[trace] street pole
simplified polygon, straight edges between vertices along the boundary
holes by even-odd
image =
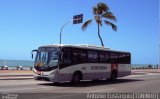
[[[160,43],[159,46],[159,56],[158,54],[159,61],[158,59],[159,62],[158,67],[160,70]]]
[[[73,16],[73,20],[70,20],[65,23],[61,28],[60,33],[60,46],[62,42],[62,32],[64,27],[69,23],[73,21],[73,24],[78,24],[83,22],[83,14],[81,14]]]
[[[61,44],[62,32],[64,27],[69,23],[72,21],[68,21],[61,27],[60,34],[60,46]]]

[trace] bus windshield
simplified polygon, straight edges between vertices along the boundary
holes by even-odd
[[[37,54],[36,53],[35,64],[35,69],[42,71],[47,71],[52,70],[58,67],[59,52],[59,48],[39,48]]]

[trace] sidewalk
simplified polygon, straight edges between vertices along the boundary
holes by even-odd
[[[131,70],[131,74],[134,75],[144,75],[148,73],[160,73],[160,69],[133,69],[135,70]]]
[[[133,73],[140,73],[138,72],[145,73],[160,73],[160,69],[135,69],[131,70],[132,72]]]
[[[14,80],[27,79],[33,79],[33,71],[31,70],[0,70],[0,80]]]

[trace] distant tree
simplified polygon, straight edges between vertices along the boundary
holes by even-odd
[[[110,25],[111,26],[113,30],[117,31],[117,26],[111,22],[107,20],[104,19],[114,20],[112,21],[117,21],[115,16],[110,11],[109,7],[104,3],[101,3],[101,2],[97,4],[98,5],[93,7],[93,11],[94,19],[90,19],[85,22],[82,26],[82,30],[86,30],[86,29],[88,26],[92,21],[93,20],[95,20],[97,24],[98,28],[98,36],[101,42],[102,47],[104,47],[104,45],[102,39],[100,35],[100,26],[102,26],[102,20],[106,25]]]

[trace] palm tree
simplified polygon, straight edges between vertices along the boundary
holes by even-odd
[[[108,19],[113,21],[117,21],[115,16],[110,11],[109,7],[104,3],[98,3],[96,7],[95,5],[93,8],[93,11],[94,19],[90,19],[85,22],[82,26],[82,30],[86,30],[87,26],[93,21],[91,20],[95,20],[97,24],[98,28],[98,36],[101,42],[102,47],[104,47],[104,45],[102,39],[100,35],[100,26],[102,26],[102,21],[107,25],[110,25],[111,26],[113,30],[117,31],[117,26],[111,22],[107,20],[103,20],[104,19]]]

